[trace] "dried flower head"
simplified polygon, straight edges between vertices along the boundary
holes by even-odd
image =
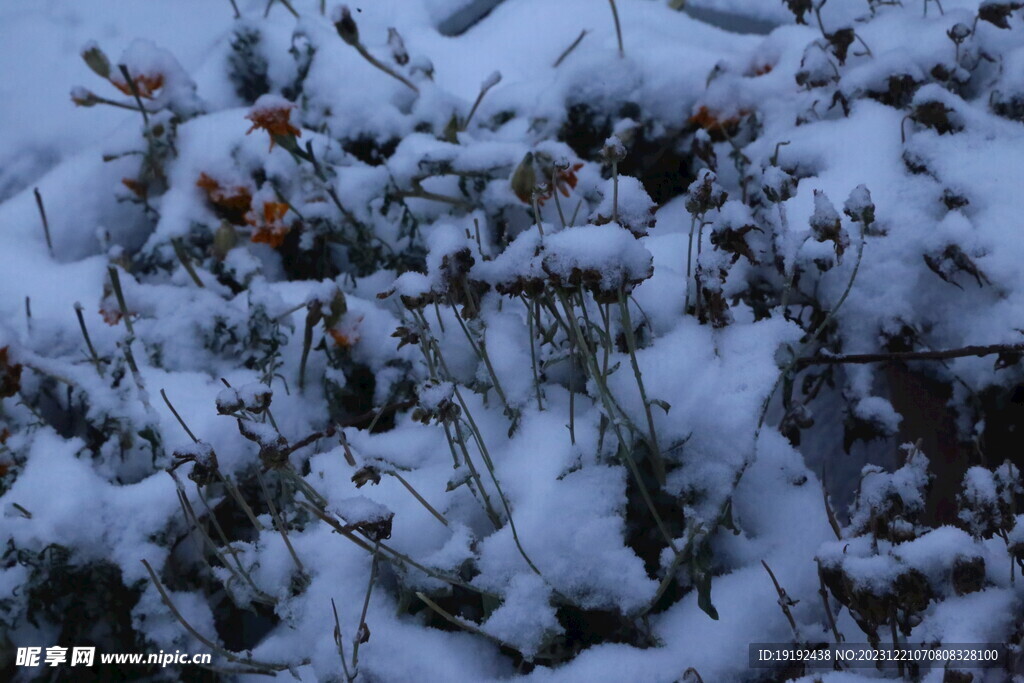
[[[264,95],[253,106],[246,118],[253,122],[247,134],[258,129],[267,131],[271,138],[270,148],[271,150],[276,142],[284,146],[291,142],[297,137],[301,137],[301,131],[293,125],[290,120],[291,111],[295,108],[295,104],[276,96]]]

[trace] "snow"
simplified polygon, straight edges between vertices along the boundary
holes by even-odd
[[[907,642],[1019,642],[1024,538],[1019,455],[1005,436],[1018,423],[1019,352],[854,365],[842,355],[940,351],[974,345],[1020,345],[1024,298],[1021,173],[1024,154],[1024,13],[1004,2],[832,2],[796,20],[801,2],[718,1],[617,0],[623,55],[609,3],[580,0],[390,0],[337,7],[296,0],[233,3],[58,1],[0,7],[0,127],[0,402],[0,594],[3,644],[21,648],[78,628],[55,595],[83,596],[50,555],[87,574],[109,564],[129,596],[87,625],[105,651],[203,649],[166,606],[144,560],[190,627],[242,656],[307,681],[341,678],[334,608],[346,666],[359,664],[358,680],[676,680],[692,667],[706,681],[748,681],[747,644],[794,639],[762,560],[786,590],[801,637],[831,640],[830,616],[851,643],[898,631]],[[949,386],[948,395],[906,398],[899,372]],[[102,616],[131,618],[123,639]],[[955,510],[946,526],[934,519],[937,503]],[[832,672],[823,681],[860,680],[853,672]]]

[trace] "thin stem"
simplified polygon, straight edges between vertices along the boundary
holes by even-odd
[[[100,377],[104,377],[104,373],[101,361],[92,343],[84,318],[82,305],[76,301],[74,308],[79,325],[91,357],[93,363]]]
[[[161,388],[160,393],[165,403],[174,416],[187,434],[193,441],[198,443],[198,439],[190,429],[170,401],[165,390]]]
[[[358,676],[358,657],[360,644],[369,638],[369,632],[366,623],[366,617],[373,587],[376,579],[380,547],[380,543],[378,540],[374,547],[371,565],[371,570],[360,618],[359,626],[353,643],[352,668],[355,676]]]
[[[497,74],[498,80],[489,79],[483,84],[473,105],[466,119],[459,130],[463,131],[467,130],[469,125],[473,118],[478,108],[488,91],[500,81],[500,73]]]
[[[560,55],[552,65],[553,68],[558,68],[561,64],[576,48],[582,41],[589,31],[583,29],[578,36]]]
[[[135,82],[131,76],[128,67],[123,64],[119,64],[118,66],[125,80],[127,85],[136,101],[139,110],[143,119],[147,137],[149,137],[149,129],[150,125],[147,111],[141,98],[141,95]]]
[[[124,322],[129,335],[134,336],[134,330],[128,308],[126,304],[121,285],[118,268],[113,265],[108,265],[108,272],[110,277],[112,288],[121,311]]]
[[[649,430],[650,444],[652,452],[652,462],[655,475],[660,486],[664,486],[666,481],[666,472],[665,465],[658,442],[652,409],[646,393],[636,354],[636,339],[629,312],[629,308],[622,289],[619,293],[619,301],[626,340],[632,366],[644,407]]]
[[[44,231],[46,241],[51,257],[55,256],[48,221],[43,202],[43,200],[38,188],[34,188],[33,192],[41,219]]]
[[[419,88],[409,80],[378,60],[363,46],[361,42],[355,42],[353,45],[356,49],[369,63],[393,78],[401,82],[416,93],[419,94]]]
[[[273,520],[296,566],[301,574],[305,575],[306,571],[302,563],[292,545],[289,538],[283,521],[273,501],[259,467],[256,467],[256,476],[266,500]]]
[[[620,58],[624,58],[624,51],[621,27],[616,5],[615,0],[609,0],[613,16],[615,27],[618,44],[618,49]]]
[[[387,471],[388,474],[396,478],[416,499],[429,512],[445,526],[449,526],[448,520],[422,497],[411,484],[396,471]]]
[[[185,251],[180,239],[175,237],[171,242],[176,255],[191,278],[196,285],[201,288],[205,288],[204,284],[197,274],[188,255]]]
[[[530,342],[531,364],[533,374],[535,391],[538,411],[543,411],[541,396],[540,383],[537,365],[534,328],[534,320],[531,309],[530,303],[524,298],[522,299],[527,309],[528,333]]]
[[[627,465],[646,504],[652,515],[660,532],[673,552],[678,553],[678,549],[673,538],[657,510],[637,465],[629,451],[628,443],[622,433],[618,420],[614,416],[616,412],[607,387],[600,374],[592,357],[588,352],[585,356],[590,367],[590,373],[596,384],[607,414],[618,439],[620,447],[621,458]],[[557,292],[559,297],[573,326],[577,341],[581,340],[583,336],[576,318],[572,315],[569,304],[563,293]]]
[[[197,631],[184,618],[174,604],[154,570],[147,560],[141,559],[142,563],[146,568],[154,585],[160,594],[162,600],[174,616],[190,634],[202,643],[222,656],[232,662],[272,671],[282,671],[290,668],[290,665],[259,662],[250,658],[242,658],[220,646]]]
[[[767,563],[762,558],[761,563],[771,579],[779,597],[778,603],[791,627],[795,638],[799,642],[800,638],[798,626],[790,609],[790,599],[786,592],[779,583],[775,575]]]

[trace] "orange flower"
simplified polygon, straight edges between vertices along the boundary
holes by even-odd
[[[219,182],[205,173],[201,173],[196,185],[205,191],[208,199],[220,217],[235,225],[244,225],[248,222],[246,217],[252,207],[252,198],[248,189],[242,186],[238,186],[229,191],[223,188]]]
[[[364,318],[361,316],[352,323],[329,329],[328,333],[339,348],[348,349],[354,346],[360,339],[358,328]]]
[[[716,113],[709,110],[707,106],[701,105],[697,112],[688,119],[688,124],[707,130],[713,140],[722,141],[734,133],[739,125],[741,118],[750,114],[745,110],[740,110],[737,115],[727,119],[721,120]]]
[[[148,99],[152,99],[157,90],[161,89],[164,83],[164,78],[163,74],[158,73],[154,75],[140,74],[133,77],[132,81],[137,91],[140,98]],[[119,75],[113,75],[109,80],[117,89],[126,95],[134,96],[131,85]]]
[[[246,118],[254,123],[247,132],[248,134],[257,129],[266,130],[270,135],[270,150],[278,137],[286,138],[290,136],[301,137],[301,131],[290,123],[291,106],[265,106],[253,109]]]
[[[255,243],[266,243],[275,249],[281,246],[290,228],[280,222],[289,210],[288,204],[280,202],[264,202],[262,213],[262,223],[252,235],[251,241]],[[251,212],[248,217],[250,224],[257,225]]]

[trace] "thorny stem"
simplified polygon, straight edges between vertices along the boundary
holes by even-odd
[[[652,462],[655,475],[659,485],[664,487],[666,479],[666,472],[665,465],[657,439],[656,430],[651,405],[647,397],[644,384],[636,355],[636,339],[629,312],[628,304],[625,299],[624,292],[620,288],[619,301],[625,335],[631,363],[644,407],[649,430],[650,442],[650,447],[652,451]]]
[[[181,614],[172,601],[154,570],[146,559],[140,560],[147,570],[164,603],[174,616],[191,635],[215,652],[232,662],[270,671],[282,671],[290,668],[289,665],[283,664],[259,662],[250,658],[243,658],[223,648],[197,631]]]

